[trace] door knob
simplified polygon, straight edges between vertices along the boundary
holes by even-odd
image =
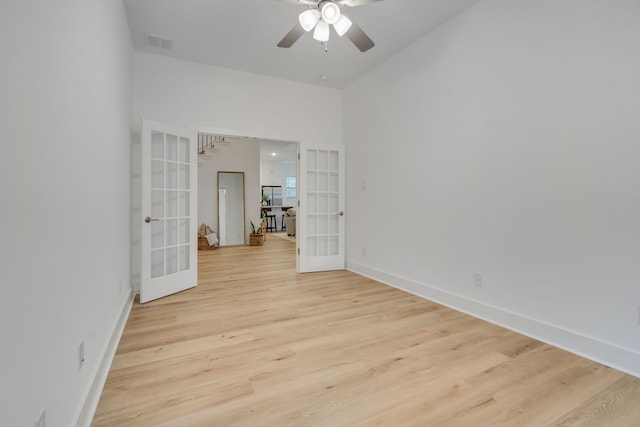
[[[147,216],[144,220],[146,224],[147,223],[150,223],[152,221],[159,221],[159,219],[157,218],[152,218]]]
[[[337,211],[337,215],[342,216],[344,216],[344,212],[342,211],[338,212]]]

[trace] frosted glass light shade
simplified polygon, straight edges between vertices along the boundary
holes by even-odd
[[[321,16],[320,12],[316,9],[309,9],[299,15],[299,20],[300,24],[305,31],[308,32],[315,27],[319,20]]]
[[[323,20],[328,24],[335,24],[339,19],[341,15],[340,7],[332,2],[324,2],[321,7],[321,15]]]
[[[338,21],[334,24],[334,28],[337,34],[341,37],[347,32],[352,25],[352,21],[347,17],[345,15],[341,15]]]
[[[313,38],[318,41],[323,42],[324,42],[328,41],[329,37],[329,29],[330,29],[329,25],[325,22],[321,20],[317,24],[314,31]]]

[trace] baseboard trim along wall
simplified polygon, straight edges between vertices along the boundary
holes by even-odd
[[[640,354],[631,350],[527,317],[510,311],[495,307],[458,295],[454,294],[399,276],[347,260],[347,270],[432,301],[538,340],[594,361],[634,376],[640,378]]]
[[[84,401],[76,418],[75,427],[90,427],[96,410],[112,363],[121,337],[130,314],[132,308],[136,293],[132,292],[126,301],[114,329],[111,337],[103,355],[101,363],[99,364],[92,383],[87,392]]]

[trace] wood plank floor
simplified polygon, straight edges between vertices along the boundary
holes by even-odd
[[[236,247],[199,252],[199,287],[145,305],[135,304],[122,337],[93,422],[93,426],[545,426],[640,426],[640,380],[534,340],[346,271],[296,275],[293,242],[270,237],[263,247]]]

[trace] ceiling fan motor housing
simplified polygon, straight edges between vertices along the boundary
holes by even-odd
[[[340,19],[341,13],[340,8],[337,4],[330,0],[324,0],[319,3],[319,7],[321,11],[321,15],[323,20],[328,24],[335,24]]]

